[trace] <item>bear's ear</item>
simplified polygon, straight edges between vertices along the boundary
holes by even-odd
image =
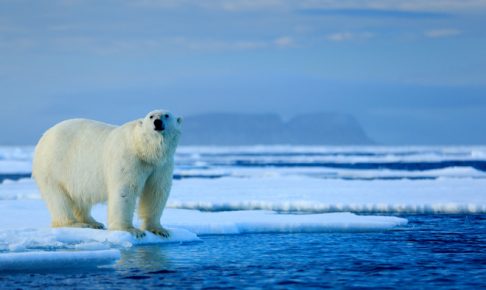
[[[143,123],[143,121],[141,120],[140,121],[139,119],[138,124],[140,127]]]
[[[182,117],[178,117],[177,119],[177,123],[180,124],[182,124],[183,118]]]

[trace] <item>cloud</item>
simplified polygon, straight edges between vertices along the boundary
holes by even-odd
[[[141,0],[136,2],[129,0],[125,2],[130,5],[164,8],[176,8],[193,7],[214,10],[222,10],[231,12],[250,11],[272,9],[278,9],[288,7],[288,1],[276,0],[205,0]]]
[[[1,41],[3,39],[0,39],[0,50],[1,49],[4,54],[6,50],[12,53],[17,53],[20,51],[26,51],[31,50],[38,46],[37,42],[31,39],[22,37],[23,38],[18,38],[8,41]]]
[[[234,40],[212,39],[200,39],[181,37],[168,40],[168,43],[174,44],[182,48],[200,51],[235,51],[248,50],[269,49],[277,47],[290,47],[294,45],[295,41],[290,36],[284,36],[271,40]]]
[[[349,32],[339,32],[335,33],[329,34],[325,38],[329,41],[335,42],[354,41],[358,40],[359,41],[366,40],[371,38],[375,35],[374,34],[370,32],[361,32],[357,33]]]
[[[329,34],[326,38],[330,41],[339,42],[350,40],[354,39],[353,38],[353,34],[348,32],[340,32],[338,33]]]
[[[17,51],[32,51],[38,49],[43,49],[52,52],[93,54],[100,55],[154,53],[183,50],[188,51],[214,52],[229,51],[245,51],[280,48],[289,48],[294,46],[295,42],[293,38],[285,35],[278,37],[231,38],[222,37],[214,38],[186,36],[179,35],[158,37],[154,36],[138,37],[123,37],[81,33],[69,33],[74,30],[81,30],[82,26],[79,27],[71,25],[53,25],[48,27],[50,34],[46,34],[41,37],[36,36],[32,33],[25,35],[17,33],[8,37],[4,35],[0,34],[0,49],[3,52],[8,51],[12,52]],[[0,33],[3,31],[0,25]]]
[[[460,30],[456,29],[434,29],[432,30],[428,30],[424,32],[424,34],[426,37],[433,38],[438,38],[451,37],[459,35],[462,33]]]
[[[271,8],[275,9],[276,8],[282,8],[286,6],[282,3],[287,1],[275,0],[236,0],[238,1],[230,0],[221,0],[217,1],[213,1],[216,5],[220,5],[220,7],[227,11],[240,11],[255,10],[259,10]]]
[[[355,18],[413,18],[417,19],[432,18],[439,18],[448,17],[449,14],[442,12],[416,11],[411,11],[388,9],[360,8],[347,8],[345,9],[341,8],[337,9],[321,8],[315,8],[311,9],[302,9],[298,11],[305,15],[330,16],[341,16]]]
[[[293,45],[294,44],[294,40],[290,37],[288,36],[285,36],[275,39],[274,44],[279,47],[288,47]]]
[[[183,50],[207,52],[234,51],[245,51],[278,48],[292,47],[295,43],[292,37],[284,36],[278,38],[265,40],[246,39],[235,39],[231,40],[227,39],[197,38],[178,36],[172,37],[141,39],[106,39],[92,36],[87,37],[62,36],[51,38],[48,41],[54,51],[71,52],[86,52],[99,55],[104,55],[130,53],[159,53],[162,51],[178,51]],[[9,48],[26,49],[35,47],[42,44],[33,40],[29,41],[20,38],[15,41],[8,44]],[[6,47],[7,45],[0,43],[0,48]]]
[[[148,0],[132,1],[126,0],[127,5],[138,5],[165,8],[196,7],[208,9],[213,9],[235,12],[261,10],[259,11],[278,10],[326,9],[333,10],[369,10],[421,12],[448,12],[469,11],[473,12],[479,9],[486,10],[486,0],[469,0],[465,1],[449,0],[344,0],[303,0],[299,1],[289,0],[190,0]]]
[[[486,0],[470,0],[466,1],[446,0],[429,0],[425,1],[421,0],[306,0],[299,2],[301,3],[300,8],[315,9],[354,9],[377,10],[388,10],[418,12],[416,11],[437,12],[473,11],[479,9],[486,9]]]
[[[176,38],[167,40],[169,45],[175,45],[182,48],[199,51],[211,51],[246,50],[251,50],[260,49],[268,47],[268,43],[264,41],[250,40],[232,40],[210,39],[198,39],[182,37],[178,37]]]

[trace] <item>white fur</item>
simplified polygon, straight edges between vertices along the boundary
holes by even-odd
[[[36,147],[33,163],[33,175],[51,214],[53,227],[83,227],[104,228],[90,216],[91,207],[97,203],[108,201],[108,229],[113,230],[124,230],[143,237],[143,232],[133,227],[132,221],[137,199],[139,196],[139,215],[143,223],[141,228],[166,237],[168,232],[160,225],[160,219],[170,192],[174,163],[173,159],[180,133],[181,118],[176,118],[168,112],[159,110],[150,112],[145,118],[130,122],[118,127],[95,121],[82,119],[74,119],[61,122],[44,133]],[[156,131],[153,121],[157,118],[162,119],[165,125],[165,131]]]

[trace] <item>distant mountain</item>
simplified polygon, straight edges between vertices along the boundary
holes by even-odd
[[[374,144],[354,117],[346,114],[334,113],[318,113],[299,115],[285,122],[276,114],[243,114],[221,113],[211,113],[186,117],[183,126],[183,133],[181,144],[186,145],[249,145],[262,144],[266,145],[277,144],[302,145],[357,145]]]

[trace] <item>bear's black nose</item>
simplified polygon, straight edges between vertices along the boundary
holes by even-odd
[[[161,131],[165,129],[164,126],[163,122],[159,119],[156,119],[154,122],[155,130],[157,131]]]

